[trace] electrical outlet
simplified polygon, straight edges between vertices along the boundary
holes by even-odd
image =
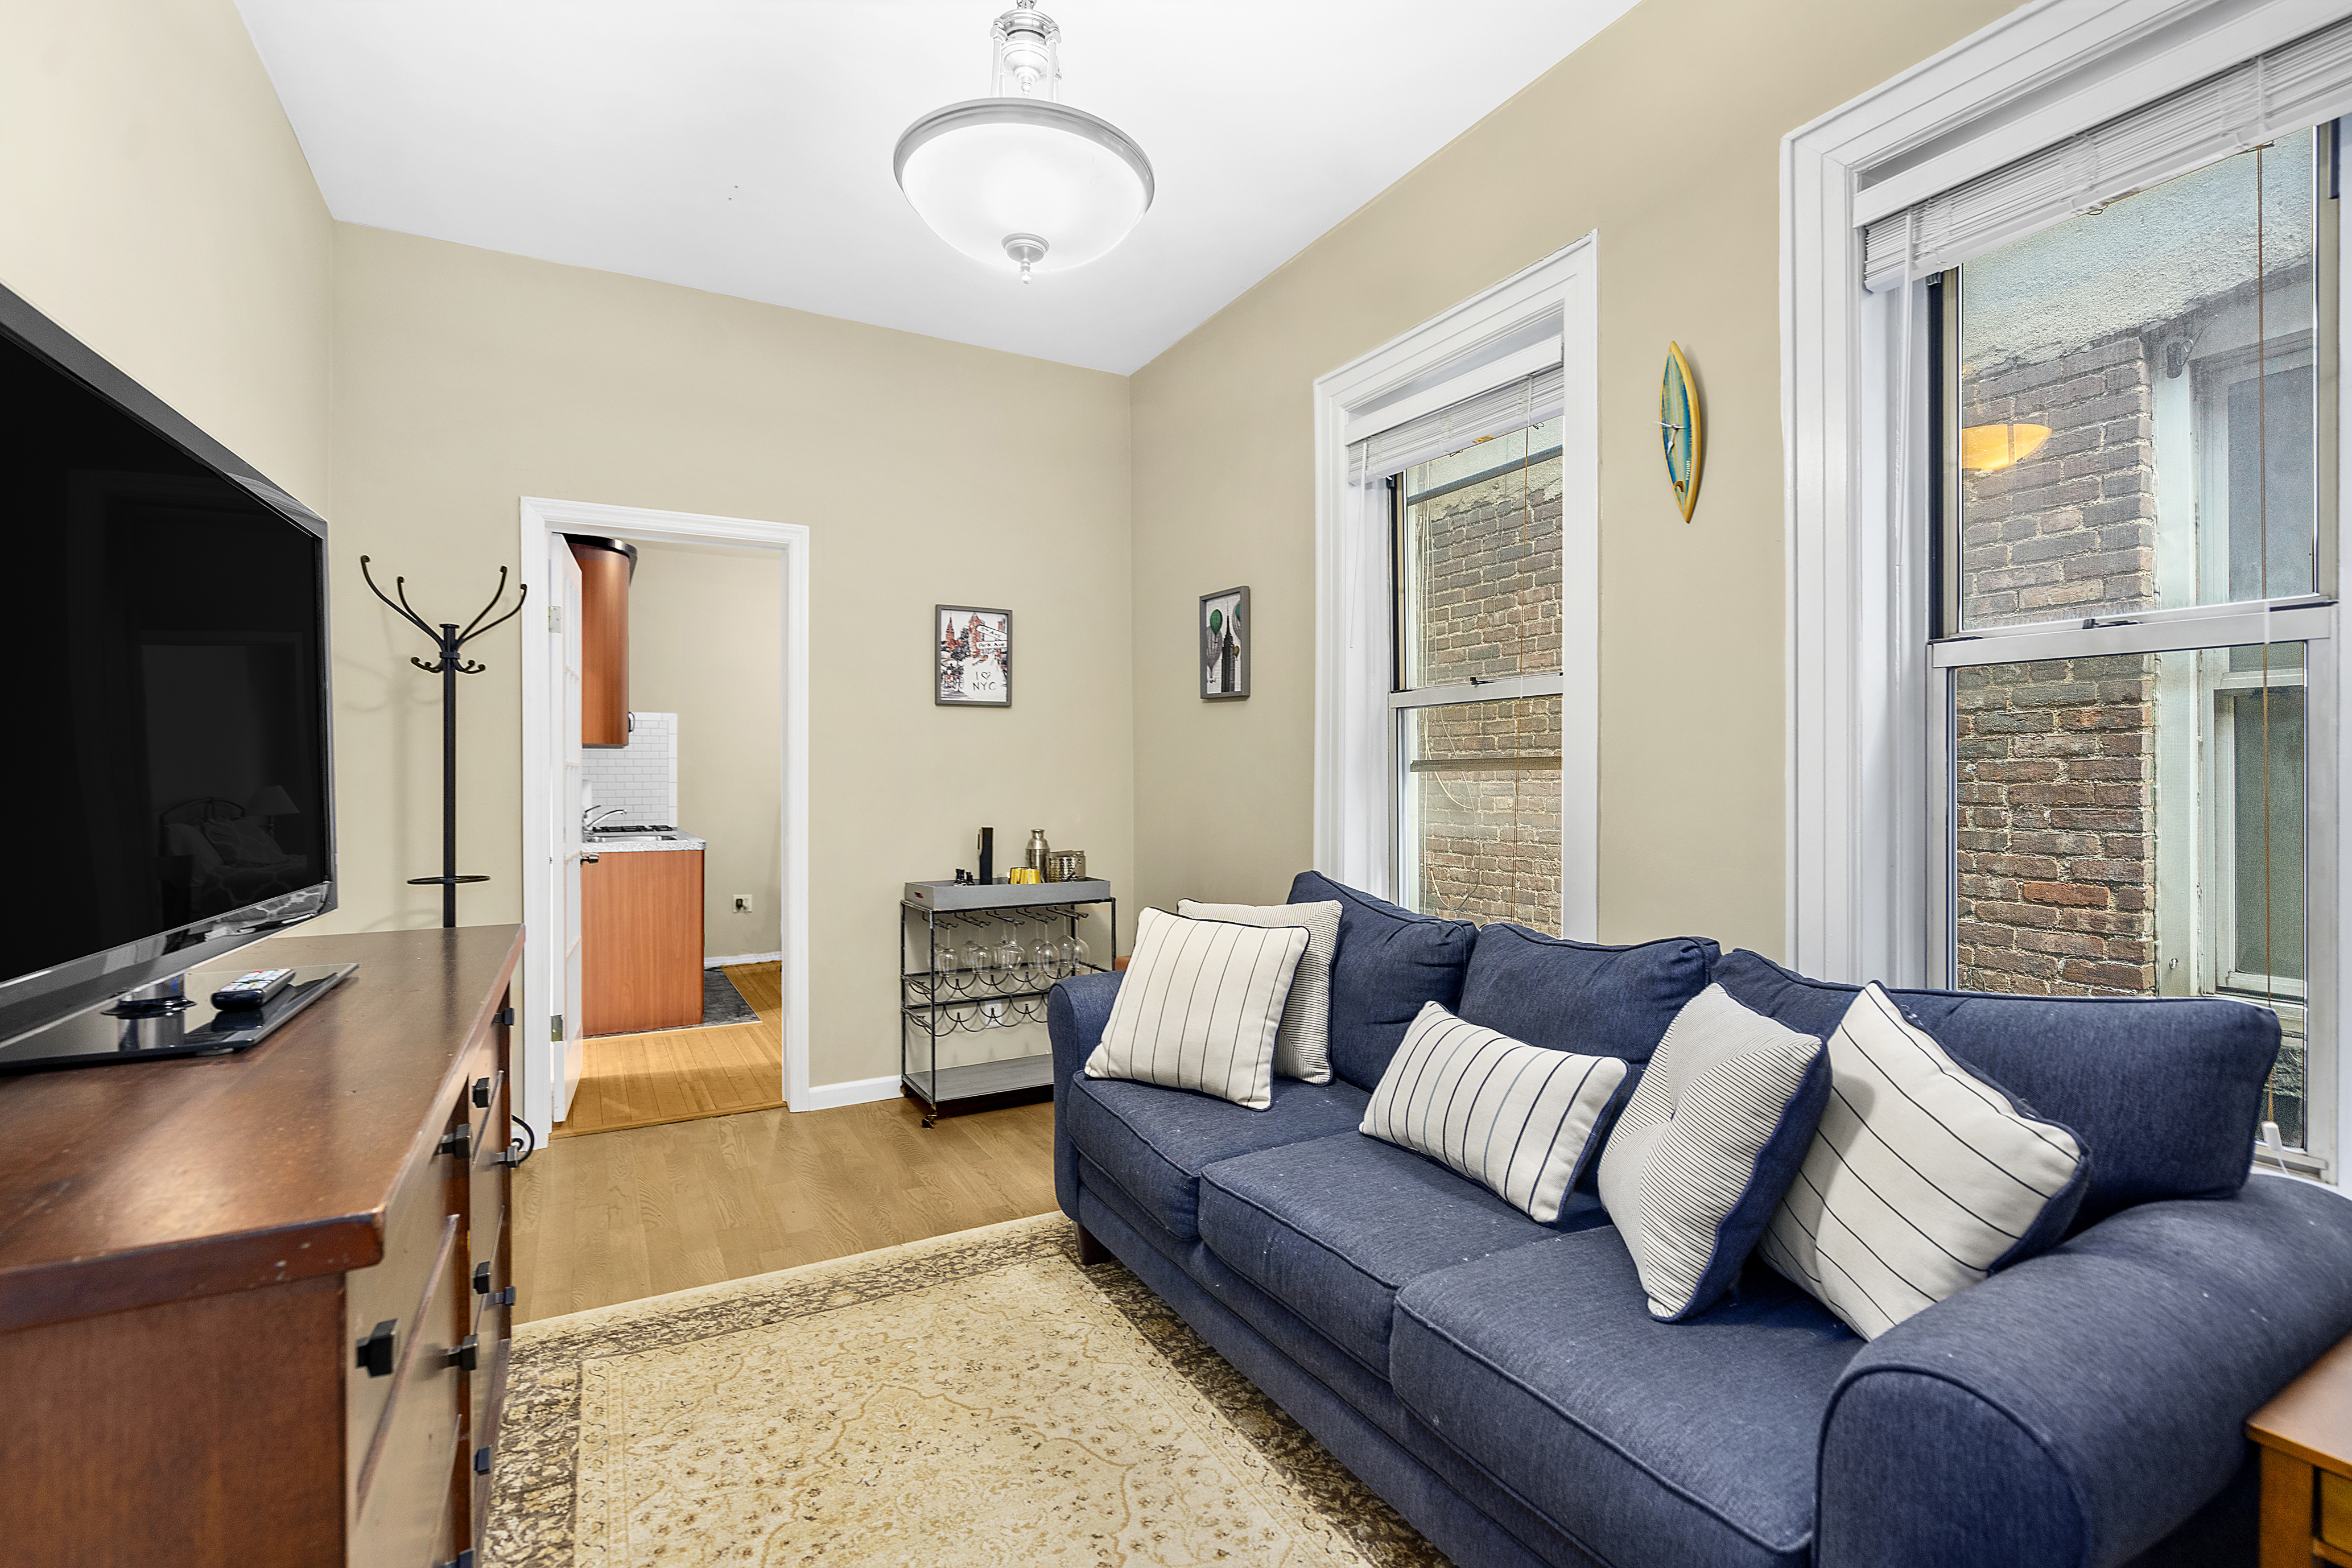
[[[753,895],[746,894],[732,895],[732,911],[739,913],[754,913],[755,900]]]

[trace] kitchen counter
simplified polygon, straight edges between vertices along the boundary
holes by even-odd
[[[582,849],[601,853],[647,851],[656,852],[686,850],[699,851],[707,849],[707,842],[699,837],[680,833],[664,833],[657,837],[647,835],[614,835],[608,837],[592,835],[583,840]]]

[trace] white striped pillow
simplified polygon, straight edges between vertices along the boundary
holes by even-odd
[[[1874,984],[1864,986],[1829,1040],[1833,1089],[1799,1175],[1774,1215],[1758,1251],[1774,1268],[1815,1296],[1865,1339],[1874,1339],[1916,1312],[2060,1239],[2087,1188],[2090,1160],[2071,1130],[2035,1116],[1951,1058]]]
[[[1089,1078],[1134,1079],[1210,1093],[1255,1110],[1269,1110],[1275,1043],[1287,996],[1310,935],[1305,927],[1262,928],[1226,921],[1189,920],[1147,907],[1140,917],[1138,939],[1098,1045],[1084,1068]]]
[[[1360,1131],[1432,1157],[1489,1188],[1540,1223],[1553,1224],[1591,1153],[1591,1133],[1627,1074],[1627,1064],[1618,1058],[1584,1056],[1536,1047],[1463,1020],[1431,1000],[1412,1022],[1371,1097]]]
[[[1304,926],[1309,931],[1309,941],[1296,974],[1276,1039],[1274,1070],[1276,1074],[1318,1084],[1329,1082],[1333,1074],[1328,1060],[1328,1021],[1331,959],[1337,945],[1342,906],[1336,900],[1267,906],[1204,903],[1180,900],[1178,913],[1184,918],[1218,920],[1261,927]]]

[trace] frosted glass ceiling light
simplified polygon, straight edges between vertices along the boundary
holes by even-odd
[[[978,260],[1015,266],[1024,283],[1035,274],[1066,270],[1101,257],[1124,238],[1152,204],[1155,180],[1150,162],[1134,142],[1105,120],[1059,103],[1058,26],[1031,1],[1022,0],[993,23],[994,96],[950,105],[916,121],[898,140],[894,161],[897,181],[917,212],[948,244]]]

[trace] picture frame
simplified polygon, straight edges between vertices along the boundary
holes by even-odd
[[[1203,700],[1246,700],[1250,694],[1250,646],[1253,625],[1249,587],[1240,586],[1201,595],[1198,628],[1200,637],[1199,693]]]
[[[932,623],[934,705],[1009,708],[1012,699],[1012,613],[1007,609],[937,604]]]

